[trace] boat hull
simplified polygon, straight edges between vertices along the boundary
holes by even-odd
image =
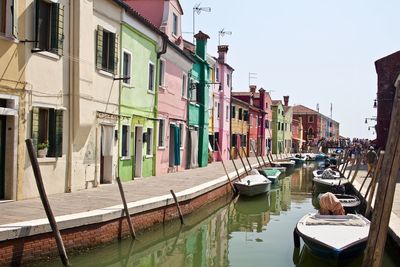
[[[349,181],[345,178],[333,179],[324,179],[315,177],[314,176],[313,181],[315,188],[315,192],[323,193],[326,192],[335,192],[335,189],[340,185],[345,186],[348,182]]]
[[[271,183],[267,183],[251,185],[247,185],[239,183],[235,183],[235,187],[236,187],[240,195],[246,196],[250,197],[266,193],[271,190]]]

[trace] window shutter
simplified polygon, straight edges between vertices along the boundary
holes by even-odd
[[[56,110],[55,113],[55,156],[58,157],[62,157],[62,153],[63,137],[63,110]]]
[[[35,20],[34,27],[35,27],[34,31],[35,35],[35,39],[36,43],[34,43],[35,48],[36,47],[39,47],[39,31],[38,33],[39,26],[40,8],[40,1],[42,0],[35,0]]]
[[[117,75],[118,71],[118,53],[119,43],[118,36],[119,38],[118,34],[115,34],[114,36],[115,40],[113,41],[115,41],[114,52],[114,74]]]
[[[12,3],[12,35],[15,37],[13,38],[18,38],[18,0],[13,0]]]
[[[58,5],[58,9],[57,24],[56,22],[57,27],[57,31],[56,36],[57,40],[55,48],[56,47],[57,49],[57,54],[61,56],[63,55],[63,51],[64,33],[64,5]]]
[[[58,42],[58,27],[59,7],[60,7],[59,3],[51,3],[51,14],[50,39],[50,48],[52,52],[57,52]]]
[[[32,107],[32,111],[31,116],[32,114],[31,121],[31,137],[34,147],[37,148],[39,132],[39,108],[37,107]]]
[[[102,63],[103,45],[103,26],[102,28],[99,24],[98,26],[97,33],[97,38],[96,47],[97,45],[96,52],[97,52],[96,59],[96,68],[98,69],[102,69]]]

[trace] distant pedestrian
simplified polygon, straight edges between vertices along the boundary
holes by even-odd
[[[377,155],[375,151],[373,146],[370,146],[370,147],[366,155],[368,168],[368,174],[369,172],[372,176],[372,171],[374,170],[376,163],[377,159]]]

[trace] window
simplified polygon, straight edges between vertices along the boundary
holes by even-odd
[[[177,36],[178,34],[178,17],[174,12],[173,14],[173,34]]]
[[[243,118],[244,116],[244,121],[248,121],[249,119],[249,114],[248,116],[249,112],[248,110],[244,110],[244,114]]]
[[[160,119],[159,122],[158,140],[158,147],[165,147],[165,127],[166,127],[165,123],[165,119]]]
[[[32,110],[31,133],[31,137],[34,145],[37,150],[39,143],[44,147],[47,143],[48,148],[47,157],[61,157],[62,155],[63,126],[63,111],[51,108],[47,108],[33,107]]]
[[[101,26],[99,24],[97,31],[97,52],[96,65],[97,69],[103,70],[110,73],[117,74],[118,64],[117,65],[118,57],[118,38],[116,34],[106,30]]]
[[[252,121],[253,115],[254,114],[250,114],[249,123],[251,129],[252,127],[252,123],[253,119]]]
[[[261,127],[262,119],[262,118],[260,115],[258,118],[258,127]]]
[[[227,85],[229,88],[230,84],[230,76],[228,72],[227,77]]]
[[[214,136],[213,134],[209,134],[209,143],[211,147],[212,150],[215,151],[215,145]]]
[[[124,158],[130,158],[130,126],[128,125],[122,125],[122,129],[121,144],[121,157]]]
[[[243,112],[242,108],[239,108],[238,113],[239,113],[238,116],[239,120],[242,120],[243,118],[242,110]]]
[[[58,3],[49,2],[44,0],[36,0],[35,30],[35,40],[37,41],[35,44],[38,49],[62,55],[63,49],[63,44],[64,36],[63,32],[64,22],[64,7]]]
[[[242,135],[241,138],[241,145],[242,147],[246,147],[246,143],[248,142],[246,142],[247,136],[246,135]]]
[[[236,107],[234,106],[232,106],[232,110],[231,115],[234,120],[236,117],[236,109],[235,111]]]
[[[153,152],[153,129],[151,128],[147,128],[146,139],[146,155],[148,156],[152,156]]]
[[[313,123],[314,121],[314,117],[312,116],[308,116],[308,121],[309,123]]]
[[[0,3],[0,35],[17,38],[18,32],[18,16],[14,14],[16,13],[13,11],[18,10],[18,0],[1,0]]]
[[[180,123],[179,126],[179,142],[180,142],[179,146],[182,150],[184,143],[184,129],[185,125],[182,123]]]
[[[265,125],[266,129],[269,129],[269,120],[265,120]]]
[[[129,51],[124,51],[123,54],[123,68],[122,72],[124,79],[123,78],[123,83],[128,84],[132,83],[131,82],[131,53],[127,52]]]
[[[220,103],[218,103],[217,106],[217,117],[220,118]]]
[[[193,102],[197,102],[198,98],[198,89],[199,83],[191,79],[190,96],[190,100]]]
[[[226,109],[226,120],[229,120],[229,107],[227,104]]]
[[[182,97],[187,97],[187,75],[185,74],[183,74],[182,79]]]
[[[149,62],[148,73],[148,91],[154,92],[154,84],[155,72],[155,68],[154,64],[150,63]]]
[[[216,82],[219,82],[220,78],[219,77],[219,69],[220,68],[216,67]]]
[[[159,77],[159,86],[163,87],[165,84],[165,62],[164,60],[160,60]]]

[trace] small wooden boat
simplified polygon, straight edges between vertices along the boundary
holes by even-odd
[[[322,176],[324,172],[325,171],[329,172],[331,175],[329,175],[333,178],[340,178],[341,176],[340,172],[332,170],[332,169],[325,169],[320,170],[314,170],[313,172],[313,176],[318,178],[322,178]]]
[[[280,176],[281,173],[282,172],[277,169],[260,169],[262,170],[258,170],[260,174],[264,176],[269,179],[273,184],[277,178]]]
[[[268,192],[271,188],[271,184],[272,182],[262,175],[260,174],[255,174],[253,175],[249,175],[245,177],[240,181],[235,181],[234,185],[237,189],[240,195],[249,196],[253,196]]]
[[[340,258],[346,258],[354,256],[360,253],[365,249],[367,241],[370,225],[370,221],[361,215],[359,214],[335,215],[322,215],[314,213],[309,213],[299,220],[296,227],[296,231],[303,240],[305,244],[309,247],[311,251],[320,256],[332,256]]]
[[[280,161],[275,161],[271,162],[272,167],[273,166],[284,167],[287,169],[291,168],[295,166],[295,162],[293,161],[289,161],[284,160]]]
[[[318,192],[322,193],[325,192],[329,192],[334,191],[335,188],[340,186],[341,185],[345,185],[349,182],[347,178],[344,177],[332,179],[327,179],[320,177],[315,177],[314,176],[313,181],[315,185],[315,191]]]
[[[339,200],[346,212],[346,214],[349,213],[355,213],[359,207],[361,203],[360,199],[356,196],[355,195],[343,194],[334,194],[337,199]],[[318,197],[318,203],[320,199],[320,198],[322,195],[323,194],[319,194]]]

